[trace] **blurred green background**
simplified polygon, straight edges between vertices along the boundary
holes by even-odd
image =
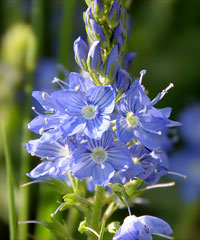
[[[6,123],[9,147],[11,151],[14,173],[14,179],[17,219],[21,220],[36,219],[42,221],[50,218],[50,213],[56,209],[57,205],[56,200],[60,198],[52,189],[44,185],[34,185],[21,189],[18,185],[30,181],[24,174],[39,162],[27,156],[23,149],[23,143],[34,137],[26,129],[27,123],[31,118],[31,92],[33,88],[43,90],[52,90],[51,83],[55,75],[60,76],[59,70],[64,67],[69,71],[79,71],[73,57],[73,42],[79,35],[86,39],[82,14],[86,7],[84,0],[0,0],[0,112]],[[147,69],[147,74],[144,79],[144,83],[149,92],[151,99],[172,81],[175,86],[157,106],[162,107],[173,106],[172,118],[176,119],[181,111],[188,104],[200,101],[200,13],[200,0],[133,0],[129,10],[130,16],[133,26],[128,43],[127,51],[136,51],[138,55],[131,65],[130,73],[137,77],[141,69]],[[200,199],[191,203],[182,202],[178,192],[179,185],[169,189],[153,190],[144,196],[151,201],[148,205],[136,205],[135,210],[136,215],[148,214],[163,218],[171,225],[174,230],[175,240],[200,240]],[[8,216],[8,206],[5,163],[1,137],[0,140],[0,239],[9,239]],[[47,230],[40,226],[32,226],[28,225],[28,234],[24,239],[53,239]],[[121,211],[118,216],[122,219],[125,213]],[[24,227],[19,226],[23,235]],[[24,211],[28,208],[28,213]]]

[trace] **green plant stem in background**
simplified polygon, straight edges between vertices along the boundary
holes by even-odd
[[[1,119],[1,124],[2,140],[5,154],[6,166],[7,184],[8,193],[9,211],[9,217],[10,235],[10,240],[16,240],[17,238],[16,218],[15,200],[14,195],[13,173],[11,158],[8,144],[7,140],[6,129],[6,125],[5,127],[3,116]]]
[[[41,45],[43,22],[43,10],[44,0],[34,0],[32,6],[31,27],[32,33],[29,40],[27,48],[26,65],[26,71],[27,77],[25,85],[25,89],[26,99],[25,103],[23,120],[22,133],[22,144],[28,142],[31,138],[31,132],[28,130],[27,125],[30,121],[31,117],[31,93],[33,89],[34,73],[39,52]],[[24,187],[26,188],[20,189],[19,204],[19,220],[23,221],[24,220],[28,220],[29,204],[29,187]],[[21,158],[20,181],[20,185],[27,181],[27,177],[25,175],[30,169],[30,157],[25,150],[23,145],[22,147]],[[28,236],[28,224],[23,224],[19,226],[19,230],[18,239],[22,240],[26,240]]]
[[[70,208],[67,216],[67,223],[69,235],[73,237],[74,233],[77,231],[78,225],[79,222],[78,222],[80,219],[80,215],[77,209],[73,208]]]
[[[183,205],[182,209],[181,207],[181,212],[180,217],[178,220],[177,225],[174,232],[175,232],[174,234],[175,238],[177,236],[178,239],[185,240],[192,239],[193,235],[191,237],[191,234],[193,231],[195,227],[195,221],[196,223],[199,216],[200,205],[198,201],[195,203]]]
[[[103,200],[104,192],[104,187],[103,187],[96,185],[95,197],[94,208],[92,213],[90,227],[97,232],[99,231],[99,228],[101,216],[103,204],[104,198]],[[90,240],[96,240],[96,236],[94,234],[90,234],[89,239]]]
[[[73,39],[72,35],[73,29],[73,17],[76,0],[64,0],[63,3],[63,16],[61,24],[61,31],[60,38],[59,51],[58,62],[68,69],[70,70],[71,64],[71,55],[73,44]]]

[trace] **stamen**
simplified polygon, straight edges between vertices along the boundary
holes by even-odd
[[[173,240],[174,238],[170,236],[164,234],[156,233],[151,233],[153,234],[167,239]]]
[[[32,109],[37,115],[41,115],[35,108],[33,105]]]
[[[99,236],[100,237],[98,233],[92,229],[88,227],[81,227],[85,229],[86,229],[91,232],[98,237],[99,240]]]
[[[185,179],[187,178],[187,176],[176,172],[169,171],[168,174],[175,175],[181,177]]]
[[[42,135],[43,135],[44,131],[44,128],[42,128],[39,130],[39,134]]]
[[[137,192],[143,191],[156,188],[169,187],[175,186],[175,182],[168,182],[170,183],[157,184],[151,185],[141,189],[137,190]]]
[[[54,213],[51,213],[51,217],[54,217],[60,209],[65,203],[64,201],[63,203],[59,205],[59,206],[55,211]]]
[[[48,119],[46,118],[44,119],[46,126],[48,123]]]
[[[40,180],[35,180],[21,185],[19,186],[20,188],[24,187],[37,183],[41,183],[44,181]]]
[[[154,105],[164,97],[166,93],[168,93],[169,90],[173,87],[174,87],[174,84],[172,83],[170,83],[168,87],[161,91],[163,92],[159,93],[158,94],[151,102],[153,106]]]
[[[27,224],[31,223],[43,225],[43,226],[47,227],[48,225],[42,222],[37,221],[33,220],[28,220],[30,221],[18,221],[18,224]]]
[[[124,195],[122,193],[122,195],[124,199],[128,210],[129,216],[133,215],[131,213],[131,212],[130,208],[126,199]]]
[[[31,156],[35,156],[35,153],[33,152],[31,152]]]
[[[62,80],[56,77],[53,79],[52,83],[57,83],[62,89],[66,89],[64,86],[68,86],[68,84]],[[62,84],[64,84],[62,85]],[[63,86],[63,85],[65,85]]]
[[[142,70],[141,72],[140,70],[140,76],[139,83],[142,84],[143,77],[146,73],[146,70]]]

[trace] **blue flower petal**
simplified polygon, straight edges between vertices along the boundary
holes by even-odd
[[[63,112],[76,115],[81,115],[82,110],[83,108],[86,104],[84,100],[83,96],[80,92],[72,91],[74,90],[70,90],[66,91],[59,91],[52,93],[52,97],[55,103],[56,107],[57,107]]]
[[[88,144],[91,148],[92,149],[98,147],[103,147],[105,149],[109,147],[113,141],[112,132],[110,129],[105,132],[103,134],[101,138],[102,139],[96,140],[91,138],[87,138],[87,140],[89,144]]]
[[[113,239],[114,240],[136,240],[140,237],[140,233],[144,231],[145,228],[143,224],[139,221],[138,222],[138,218],[134,216],[130,216],[126,218],[125,218],[124,222],[115,235]]]
[[[121,115],[119,115],[116,120],[117,131],[117,135],[119,139],[120,140],[124,142],[128,142],[132,139],[134,135],[133,134],[133,128],[129,127],[127,123],[126,118]]]
[[[86,125],[86,121],[83,117],[69,116],[64,122],[61,127],[62,133],[63,131],[63,136],[70,136],[79,132],[82,132],[84,129]]]
[[[98,108],[99,113],[104,114],[110,114],[113,112],[115,105],[115,94],[111,87],[109,86],[97,86],[95,87],[90,89],[86,95],[87,97],[88,102],[89,102],[94,105],[99,107]]]
[[[77,73],[73,72],[71,72],[69,76],[69,87],[70,89],[77,90],[78,87],[80,87],[80,89],[82,92],[86,92],[91,88],[95,86],[93,82],[89,79],[85,78],[81,75]]]
[[[53,103],[52,104],[52,100],[51,96],[48,95],[48,93],[40,91],[34,91],[33,90],[32,95],[41,105],[46,111],[50,111],[51,113],[52,109],[53,111],[55,107]]]
[[[161,219],[156,217],[145,215],[147,216],[144,216],[138,217],[138,220],[143,223],[143,224],[147,226],[147,227],[151,233],[158,233],[162,234],[171,235],[173,232],[171,228],[168,223]]]
[[[106,186],[109,182],[109,181],[113,176],[115,171],[113,167],[109,164],[106,162],[102,164],[96,164],[96,165],[93,170],[92,173],[92,177],[94,181],[94,185],[95,184],[102,186]]]
[[[29,177],[36,180],[39,179],[50,179],[51,177],[61,179],[66,173],[67,175],[68,168],[69,170],[69,165],[67,161],[59,160],[58,160],[54,162],[52,161],[44,161],[34,168],[31,172],[26,174]]]
[[[100,139],[103,133],[109,128],[110,124],[110,117],[108,115],[106,116],[97,115],[96,117],[90,120],[87,120],[86,129],[85,127],[84,133],[91,138],[98,139]]]
[[[88,177],[92,175],[92,172],[96,164],[91,158],[91,153],[87,151],[87,150],[84,146],[80,146],[74,153],[72,159],[71,158],[71,163],[70,168],[73,175],[78,178],[81,179]]]
[[[107,162],[111,165],[117,170],[126,170],[130,165],[132,163],[131,158],[130,152],[126,145],[124,143],[120,142],[113,142],[111,148],[110,146],[107,150]]]
[[[157,150],[161,148],[160,143],[160,142],[162,139],[162,134],[161,136],[157,134],[149,132],[144,129],[140,127],[137,127],[133,132],[134,136],[146,147],[153,150]]]
[[[59,116],[55,115],[38,115],[40,116],[35,117],[28,125],[29,130],[33,131],[35,133],[40,134],[41,129],[46,130],[50,128],[54,128],[56,126],[60,124],[60,122],[61,118]]]

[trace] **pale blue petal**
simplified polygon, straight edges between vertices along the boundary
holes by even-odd
[[[171,228],[168,223],[161,219],[156,217],[145,215],[147,216],[144,216],[138,217],[139,221],[143,223],[143,224],[147,226],[147,227],[151,233],[158,233],[162,234],[171,235],[173,232]]]
[[[53,103],[52,104],[52,100],[51,96],[48,95],[48,93],[40,91],[34,91],[33,90],[32,95],[41,105],[46,111],[50,111],[50,112],[54,110],[55,107]]]
[[[119,139],[120,140],[124,142],[128,142],[131,141],[134,135],[133,134],[133,128],[129,127],[127,123],[126,118],[121,115],[119,115],[116,120],[117,131],[117,135]]]
[[[86,105],[83,95],[79,92],[73,91],[74,90],[69,90],[67,91],[59,91],[52,93],[52,97],[54,100],[56,107],[58,107],[60,111],[61,110],[67,114],[80,115],[84,106]]]
[[[68,162],[66,161],[54,161],[56,162],[48,161],[44,161],[37,166],[29,173],[25,174],[29,177],[36,180],[37,179],[50,179],[51,177],[55,178],[59,178],[59,179],[66,174],[69,168]]]
[[[35,140],[32,140],[28,142],[25,146],[26,150],[31,154],[33,154],[41,158],[49,158],[54,159],[52,158],[59,157],[60,155],[61,150],[62,152],[63,146],[56,142],[52,143],[45,142],[41,142],[41,140],[39,139]]]
[[[64,122],[61,127],[62,133],[63,131],[63,136],[70,136],[83,131],[86,125],[86,120],[82,117],[71,116],[67,118]]]
[[[102,164],[96,164],[96,165],[93,170],[92,173],[92,177],[95,185],[96,184],[102,186],[106,186],[109,182],[109,181],[113,176],[115,171],[113,167],[109,164],[106,161],[104,164],[103,162],[103,166],[102,168]]]
[[[46,130],[50,128],[54,128],[55,126],[60,125],[60,122],[61,118],[59,116],[55,115],[40,115],[36,117],[28,124],[28,129],[34,132],[35,133],[40,134],[40,131],[43,127],[43,130]]]
[[[95,87],[90,89],[87,94],[87,98],[88,102],[95,105],[96,106],[98,106],[98,110],[100,114],[109,114],[113,112],[115,105],[115,94],[111,87],[109,86],[97,86]]]
[[[91,88],[95,86],[93,82],[89,79],[85,78],[81,75],[77,73],[73,72],[71,72],[69,76],[69,88],[75,90],[80,87],[80,90],[84,92],[86,92]]]
[[[136,240],[140,237],[140,233],[144,230],[144,225],[135,218],[136,219],[131,219],[131,216],[129,221],[126,221],[127,217],[125,220],[121,227],[120,227],[118,231],[115,235],[113,239],[114,240]]]
[[[103,116],[99,115],[94,118],[90,120],[87,120],[86,128],[85,128],[84,132],[88,137],[96,139],[100,139],[103,133],[109,128],[110,124],[110,117],[108,116]]]
[[[115,168],[113,169],[120,170],[124,170],[128,169],[128,168],[132,162],[130,152],[129,150],[124,143],[120,142],[113,142],[111,146],[107,150],[107,162]]]
[[[95,166],[95,162],[91,159],[91,153],[89,152],[86,151],[88,150],[84,147],[82,146],[78,148],[73,155],[73,157],[71,161],[71,165],[70,168],[73,175],[78,178],[81,179],[88,177],[92,175],[92,172]]]

